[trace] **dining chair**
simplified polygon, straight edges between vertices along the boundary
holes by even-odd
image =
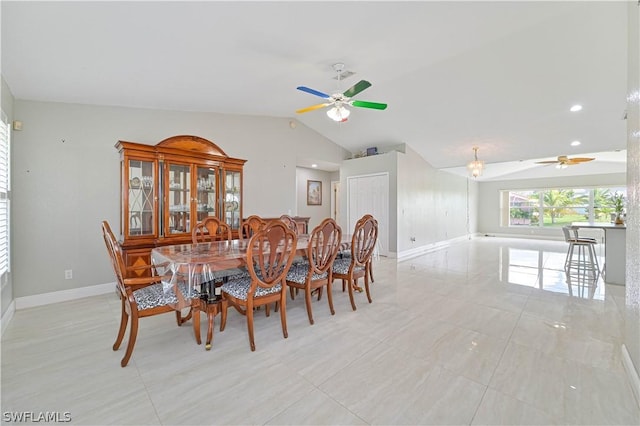
[[[327,287],[327,297],[331,315],[335,314],[333,304],[331,284],[333,279],[332,267],[341,242],[342,230],[333,219],[327,218],[313,230],[310,236],[306,251],[307,262],[291,266],[286,278],[287,285],[290,289],[292,299],[294,299],[294,290],[304,290],[306,307],[310,324],[314,325],[311,302],[311,295],[313,291],[318,291],[318,299],[320,299],[323,287]]]
[[[373,259],[376,255],[379,248],[380,241],[376,238],[376,246],[372,255],[372,259],[367,265],[367,271],[369,276],[370,282],[374,283],[374,279],[372,269]],[[339,249],[338,257],[343,258],[347,258],[351,257],[350,243],[342,243]],[[378,229],[378,223],[376,219],[370,214],[365,214],[359,221],[365,220],[369,218],[373,219],[376,230]]]
[[[228,306],[233,306],[238,312],[246,317],[249,341],[251,350],[255,352],[254,331],[254,308],[275,302],[279,304],[281,324],[284,337],[288,337],[286,322],[286,277],[292,263],[296,251],[297,235],[280,220],[270,222],[263,228],[255,233],[250,239],[247,246],[247,266],[250,276],[231,279],[222,285],[221,320],[220,330],[223,331],[226,325]]]
[[[373,258],[377,255],[380,242],[377,238],[378,232],[378,222],[373,215],[369,214],[365,214],[360,220],[365,220],[369,219],[369,218],[373,220],[373,223],[376,229],[376,236],[375,247],[370,260],[367,265],[367,271],[369,275],[370,282],[374,283],[374,279],[372,270]]]
[[[282,214],[279,219],[284,222],[287,226],[297,234],[299,234],[299,231],[297,222],[290,215]]]
[[[192,231],[192,242],[195,244],[206,242],[225,241],[231,242],[233,238],[231,228],[226,222],[222,221],[215,217],[209,216],[195,225]],[[229,276],[246,273],[245,269],[235,268],[217,271],[213,271],[206,265],[202,265],[194,273],[198,275],[201,286],[202,292],[211,296],[215,295],[218,288]]]
[[[361,288],[356,285],[359,278],[364,278],[365,288],[368,301],[372,303],[369,286],[369,265],[373,252],[375,249],[378,231],[377,222],[371,215],[366,215],[356,223],[351,243],[350,253],[350,257],[338,258],[333,262],[333,279],[341,279],[343,284],[343,292],[347,286],[349,291],[349,295],[352,308],[355,312],[356,308],[354,298],[354,290],[361,292]]]
[[[232,236],[231,227],[226,223],[213,216],[209,216],[195,225],[192,231],[192,241],[194,244],[202,242],[217,241],[232,241]]]
[[[246,219],[242,222],[240,239],[248,239],[266,225],[267,222],[258,215],[251,215]]]
[[[162,277],[155,274],[155,265],[147,267],[152,271],[150,276],[138,276],[132,277],[126,273],[133,268],[126,268],[121,247],[117,241],[107,221],[102,221],[102,227],[103,235],[109,256],[115,273],[117,286],[121,302],[121,319],[118,334],[113,347],[114,351],[118,350],[122,342],[130,317],[131,321],[128,342],[124,356],[121,361],[121,366],[124,367],[128,364],[134,348],[137,336],[139,318],[171,312],[175,312],[178,327],[190,317],[183,318],[180,311],[175,307],[188,305],[187,299],[188,287],[185,283],[178,283],[176,292],[175,287],[166,289],[166,284],[162,282]],[[188,296],[196,299],[200,295],[193,289]]]

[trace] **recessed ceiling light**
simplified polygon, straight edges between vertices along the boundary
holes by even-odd
[[[571,146],[577,146],[581,145],[581,142],[577,140],[575,140],[571,142]]]
[[[312,164],[311,166],[312,168],[316,168],[319,166],[316,164]]]
[[[577,105],[573,105],[570,109],[571,112],[576,112],[582,110],[582,105],[576,104]]]

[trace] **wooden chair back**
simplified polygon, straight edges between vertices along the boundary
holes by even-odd
[[[281,215],[279,219],[284,222],[286,226],[292,230],[297,234],[299,234],[298,225],[296,221],[291,216],[284,214],[285,215]]]
[[[127,290],[124,282],[126,275],[126,269],[123,258],[122,250],[113,233],[107,221],[103,221],[101,226],[104,240],[116,278],[116,283],[119,291],[122,297],[127,297]]]
[[[365,215],[357,222],[354,231],[352,238],[351,250],[352,260],[355,266],[366,266],[370,261],[376,246],[376,244],[378,233],[378,224],[376,219],[371,215]]]
[[[229,225],[215,217],[210,216],[195,225],[192,231],[192,241],[194,244],[203,242],[218,241],[232,241],[232,233]]]
[[[267,222],[259,216],[255,215],[250,215],[242,224],[241,228],[241,232],[240,239],[247,239],[251,238],[251,237],[265,226]]]
[[[310,236],[307,249],[307,258],[309,260],[311,275],[316,274],[320,275],[327,271],[331,272],[332,265],[338,253],[341,242],[342,235],[342,231],[338,224],[332,218],[326,218],[313,230]]]
[[[272,221],[266,225],[252,236],[247,247],[247,267],[252,281],[249,295],[252,297],[257,287],[270,288],[280,283],[284,285],[286,276],[292,264],[296,251],[297,235],[281,221]]]

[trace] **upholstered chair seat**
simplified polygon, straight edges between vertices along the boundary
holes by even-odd
[[[345,258],[338,258],[334,260],[333,267],[333,274],[346,274],[349,272],[349,268],[351,264],[351,256]],[[365,268],[361,265],[359,265],[354,267],[354,273],[362,270]]]
[[[247,274],[228,281],[222,285],[222,291],[238,299],[246,301],[251,285],[251,278],[249,274]],[[260,287],[258,286],[255,291],[255,297],[260,297],[272,294],[279,293],[281,290],[281,284],[277,284],[269,288]]]
[[[287,275],[287,282],[293,282],[301,284],[305,284],[309,270],[308,262],[305,264],[301,264],[293,265],[289,271]],[[328,278],[328,273],[326,270],[324,273],[318,274],[314,272],[311,278],[312,281],[322,280]]]
[[[166,284],[158,283],[134,291],[133,293],[138,309],[142,310],[149,309],[161,306],[176,304],[178,303],[178,299],[173,289],[164,290]],[[199,298],[199,292],[193,288],[188,296],[188,286],[184,283],[180,283],[178,286],[180,292],[188,298]]]

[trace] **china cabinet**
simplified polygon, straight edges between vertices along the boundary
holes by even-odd
[[[212,142],[196,136],[182,135],[166,139],[153,146],[134,142],[119,141],[116,146],[120,153],[121,171],[121,241],[127,266],[146,265],[150,264],[150,251],[153,247],[191,242],[191,232],[194,225],[208,216],[214,216],[231,225],[234,238],[238,237],[243,208],[242,189],[242,172],[245,160],[228,157],[221,148]]]

